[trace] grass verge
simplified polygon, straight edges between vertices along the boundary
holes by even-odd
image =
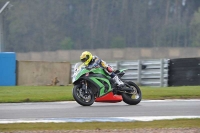
[[[0,131],[4,132],[7,131],[22,131],[49,130],[94,130],[113,129],[127,129],[146,128],[200,128],[200,119],[178,119],[176,120],[159,120],[147,122],[94,122],[74,123],[34,123],[30,124],[26,123],[18,124],[0,124]]]
[[[63,101],[73,101],[72,90],[73,86],[69,85],[70,86],[22,86],[0,87],[0,103],[7,103],[26,102],[42,102]],[[172,87],[142,87],[144,86],[140,87],[142,91],[142,99],[161,99],[159,100],[166,99],[199,99],[200,97],[200,86],[192,86]]]

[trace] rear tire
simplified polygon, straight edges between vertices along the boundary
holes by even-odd
[[[130,81],[129,81],[125,83],[129,84],[131,87],[132,87],[136,89],[137,93],[135,94],[137,95],[125,93],[122,93],[123,101],[128,104],[131,105],[136,105],[140,102],[142,98],[142,94],[140,89],[134,82]],[[135,99],[132,99],[132,96],[134,95],[135,97]]]
[[[95,100],[94,95],[90,89],[88,89],[88,94],[86,95],[82,92],[81,87],[80,89],[78,85],[75,85],[72,92],[73,94],[73,96],[77,103],[78,103],[83,106],[89,106],[93,104]],[[84,95],[85,97],[86,98],[83,97]],[[87,101],[88,100],[90,101]]]

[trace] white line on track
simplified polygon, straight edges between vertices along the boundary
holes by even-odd
[[[194,101],[195,102],[200,102],[200,99],[166,99],[164,100],[143,100],[140,102],[145,102],[143,103],[150,102],[168,102],[181,101],[179,102],[183,101],[188,102]],[[72,103],[76,103],[76,101],[62,101],[58,102],[38,102],[39,103],[57,103],[61,104]],[[6,104],[12,105],[11,104],[13,105],[18,104],[37,104],[37,102],[26,102],[28,103],[0,103],[5,105]]]
[[[182,119],[189,119],[200,118],[200,116],[144,116],[140,117],[108,117],[86,118],[56,118],[32,119],[0,119],[0,124],[17,123],[57,123],[74,122],[107,122],[124,122],[145,121],[162,120]]]
[[[140,102],[171,102],[178,101],[183,102],[181,101],[187,102],[191,102],[192,101],[196,102],[200,102],[200,99],[166,99],[164,100],[143,100]]]

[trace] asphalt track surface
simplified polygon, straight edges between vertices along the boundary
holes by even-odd
[[[137,118],[141,118],[146,119],[153,117],[162,118],[200,118],[200,99],[182,100],[176,99],[178,100],[145,100],[141,101],[138,105],[128,105],[124,102],[114,103],[95,103],[91,106],[82,106],[75,102],[51,102],[29,103],[0,103],[0,123],[10,123],[18,121],[23,122],[27,121],[31,122],[36,121],[38,122],[43,120],[56,122],[83,122],[88,120],[101,121],[110,121],[119,121],[123,118],[133,120]],[[113,118],[118,118],[116,119]]]

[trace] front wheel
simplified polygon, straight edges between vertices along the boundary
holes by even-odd
[[[72,92],[73,94],[73,96],[77,103],[78,103],[83,106],[89,106],[93,104],[95,100],[94,95],[90,89],[87,90],[87,94],[85,90],[78,85],[75,85]]]
[[[133,89],[133,92],[129,93],[124,92],[122,93],[123,101],[126,103],[130,105],[134,105],[138,104],[141,100],[142,98],[142,94],[140,89],[134,82],[130,81],[127,81],[129,82],[125,82]]]

